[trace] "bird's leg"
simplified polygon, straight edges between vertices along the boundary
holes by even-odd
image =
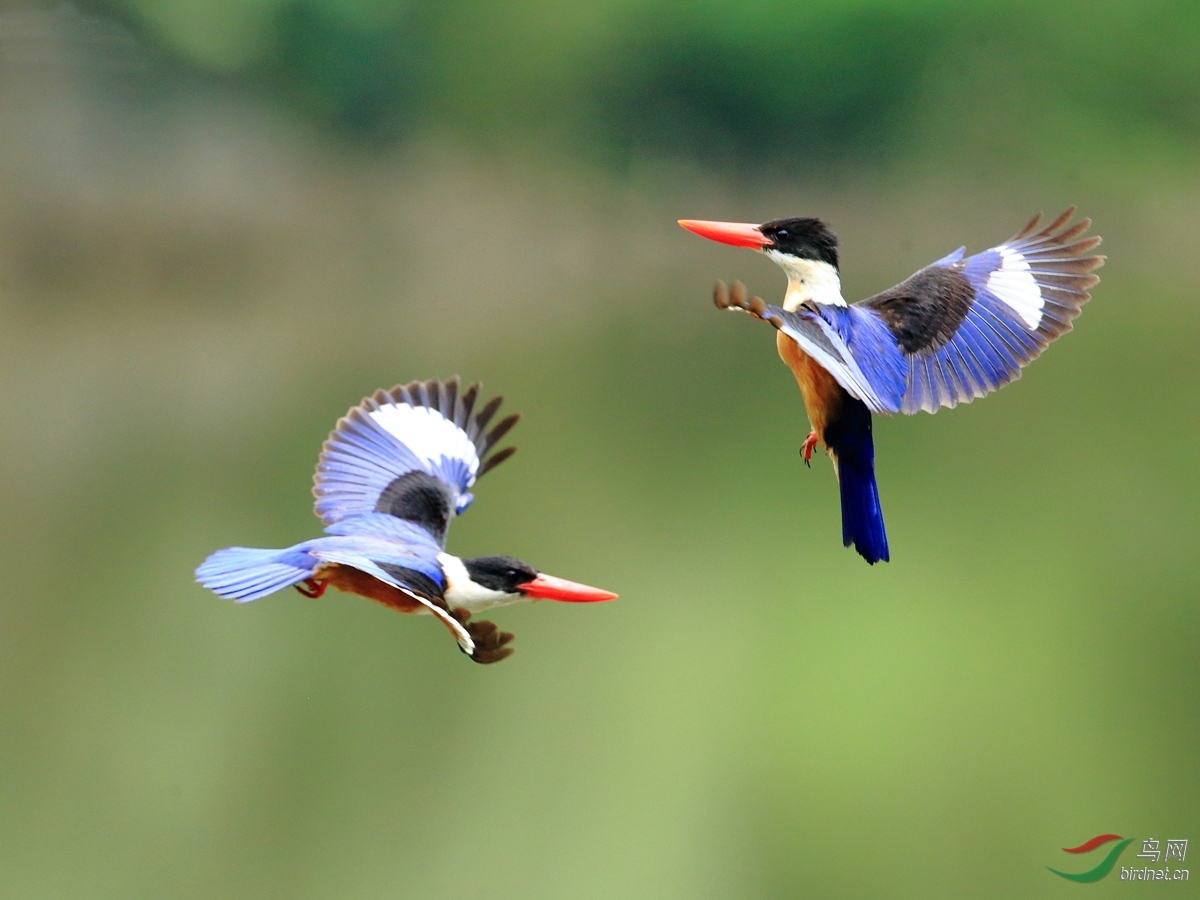
[[[803,443],[800,451],[803,457],[806,466],[811,468],[811,457],[819,441],[816,430],[810,432]]]
[[[496,662],[503,659],[512,654],[513,648],[506,646],[515,637],[512,633],[500,631],[494,623],[486,621],[477,621],[464,624],[475,644],[476,648],[471,658],[478,663],[485,664]]]
[[[324,582],[319,582],[312,578],[308,578],[301,582],[294,585],[296,590],[306,597],[314,599],[322,596],[329,585]]]

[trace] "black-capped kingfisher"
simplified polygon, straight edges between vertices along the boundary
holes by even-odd
[[[824,443],[840,483],[844,545],[854,547],[871,564],[890,557],[875,477],[871,414],[932,412],[980,397],[1021,376],[1021,369],[1070,328],[1099,278],[1093,272],[1105,259],[1092,253],[1102,238],[1082,236],[1092,224],[1088,218],[1068,226],[1076,208],[1072,207],[1040,230],[1040,214],[1018,233],[1000,245],[964,259],[964,247],[916,272],[902,283],[858,303],[848,305],[841,293],[837,239],[819,218],[782,218],[759,225],[680,219],[683,228],[714,241],[761,251],[783,268],[789,279],[782,306],[767,305],[736,281],[731,292],[717,281],[713,299],[718,307],[744,311],[775,326],[778,353],[797,379],[812,429],[801,449],[807,465],[818,442]]]
[[[463,652],[479,663],[492,663],[511,655],[512,633],[499,631],[492,622],[469,620],[476,612],[525,600],[546,599],[568,602],[592,602],[616,599],[614,593],[541,573],[526,563],[506,555],[462,559],[444,552],[448,524],[471,505],[475,480],[516,452],[513,446],[494,452],[496,444],[520,418],[514,413],[488,428],[502,401],[500,396],[478,406],[480,384],[461,389],[458,377],[445,381],[414,382],[369,396],[340,419],[324,445],[314,476],[315,513],[326,525],[326,535],[282,550],[234,547],[214,552],[196,571],[197,581],[224,598],[247,603],[293,585],[306,597],[320,597],[329,586],[371,599],[400,612],[433,614],[451,631]]]

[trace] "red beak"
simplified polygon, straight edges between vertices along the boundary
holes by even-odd
[[[596,602],[616,599],[618,594],[544,574],[539,574],[534,580],[517,586],[518,590],[529,597],[539,599],[548,599],[567,602]]]
[[[722,243],[734,246],[760,249],[772,244],[772,240],[762,233],[757,225],[741,223],[733,223],[697,220],[678,220],[682,227],[700,236]]]

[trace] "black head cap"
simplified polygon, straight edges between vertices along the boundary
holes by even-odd
[[[539,574],[537,570],[520,560],[505,556],[490,556],[467,559],[463,559],[463,564],[473,581],[486,588],[513,594],[519,593],[517,587],[534,580]]]
[[[838,269],[837,238],[820,219],[807,217],[777,219],[760,225],[759,230],[767,237],[772,238],[773,244],[763,249],[778,251],[800,259],[821,260]]]

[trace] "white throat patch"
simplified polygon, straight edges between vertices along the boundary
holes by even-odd
[[[810,300],[819,304],[843,306],[848,305],[841,294],[840,277],[836,268],[821,260],[801,259],[769,249],[763,252],[781,267],[788,276],[788,286],[783,305],[785,310],[793,311],[802,303]]]

